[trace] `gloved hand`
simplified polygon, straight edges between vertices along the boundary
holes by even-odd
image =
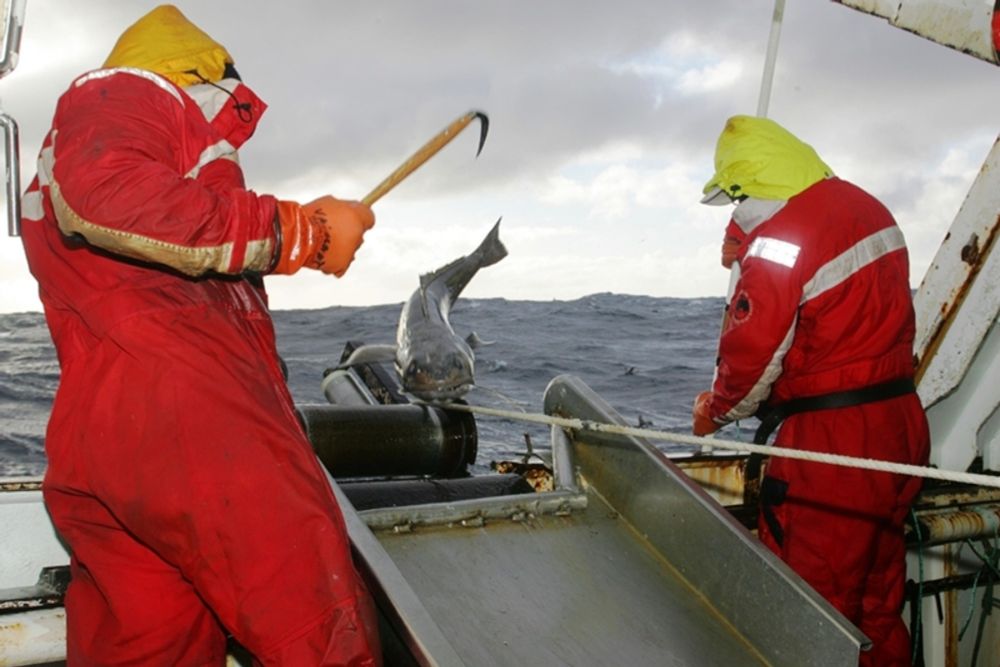
[[[693,425],[692,430],[694,435],[699,436],[704,436],[715,432],[721,427],[709,417],[709,406],[712,396],[712,391],[702,391],[696,398],[694,404],[692,413],[693,419]]]
[[[339,200],[331,196],[325,196],[303,205],[288,201],[278,201],[277,210],[281,236],[279,246],[280,253],[272,273],[290,275],[304,267],[318,270],[339,277],[343,275],[351,263],[358,248],[362,245],[364,233],[374,225],[374,215],[368,206],[358,201]]]
[[[738,257],[738,253],[746,238],[746,234],[742,230],[734,221],[731,221],[726,228],[724,239],[721,250],[721,259],[722,265],[729,270]]]
[[[737,259],[740,246],[742,245],[740,240],[727,235],[724,239],[721,250],[721,263],[725,268],[730,269]]]

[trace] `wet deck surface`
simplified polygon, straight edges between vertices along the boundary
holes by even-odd
[[[595,665],[735,666],[764,664],[760,656],[677,575],[667,562],[598,498],[591,493],[587,510],[564,516],[537,516],[524,521],[492,521],[484,527],[424,527],[403,535],[380,531],[378,538],[463,661],[471,665]]]

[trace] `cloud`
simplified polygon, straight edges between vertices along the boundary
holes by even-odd
[[[715,254],[726,211],[697,205],[702,184],[711,174],[715,140],[728,115],[755,112],[771,16],[770,4],[731,0],[625,0],[581,6],[572,0],[466,3],[346,0],[335,3],[305,0],[292,11],[276,2],[217,0],[211,3],[181,3],[182,10],[230,49],[246,81],[271,105],[255,136],[240,153],[249,186],[284,198],[305,199],[324,193],[360,198],[452,119],[474,107],[490,114],[491,131],[482,155],[475,159],[476,130],[468,130],[375,206],[378,222],[348,275],[340,281],[314,275],[270,280],[276,308],[403,300],[412,289],[416,276],[472,249],[500,214],[512,256],[474,279],[470,291],[511,298],[569,298],[600,291],[722,294]],[[917,282],[996,136],[995,110],[1000,107],[995,67],[936,45],[834,2],[793,3],[786,9],[768,114],[812,144],[837,172],[873,193],[896,213],[911,245]],[[0,84],[4,109],[21,122],[22,168],[26,182],[58,96],[73,76],[100,63],[121,30],[158,2],[31,0],[19,68]],[[21,307],[28,273],[11,260],[0,310]],[[6,241],[4,257],[19,251],[17,241]]]

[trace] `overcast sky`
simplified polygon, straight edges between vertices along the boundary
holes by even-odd
[[[418,276],[472,250],[499,217],[509,257],[475,277],[465,296],[539,300],[569,299],[596,292],[688,297],[724,294],[729,276],[719,264],[719,246],[729,210],[698,205],[703,183],[711,174],[715,140],[730,114],[755,114],[773,6],[771,0],[511,0],[487,3],[437,0],[266,2],[258,0],[178,1],[181,11],[229,49],[244,80],[270,105],[254,137],[240,153],[251,189],[303,201],[325,194],[359,199],[450,121],[472,108],[486,111],[492,123],[483,154],[474,159],[478,130],[472,127],[374,206],[377,222],[347,275],[340,280],[310,272],[267,279],[274,309],[402,302],[417,285]],[[997,136],[1000,83],[998,68],[894,28],[886,22],[824,0],[790,0],[786,10],[768,115],[812,145],[837,174],[871,191],[894,212],[911,248],[912,283],[917,286]],[[57,98],[77,74],[100,66],[121,31],[158,3],[134,0],[28,0],[19,67],[0,83],[1,108],[20,122],[23,184],[28,183]],[[40,310],[36,286],[26,267],[19,240],[0,239],[0,312]]]

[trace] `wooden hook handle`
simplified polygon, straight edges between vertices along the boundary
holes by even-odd
[[[476,118],[480,119],[483,125],[479,148],[481,150],[488,125],[488,119],[484,113],[477,111],[470,111],[454,121],[429,141],[403,163],[361,200],[369,207],[393,188],[451,141]]]

